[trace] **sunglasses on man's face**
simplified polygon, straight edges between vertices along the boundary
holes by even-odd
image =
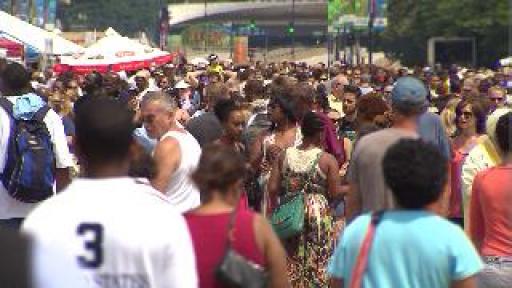
[[[503,97],[490,97],[489,99],[494,102],[500,102],[504,101],[505,98]]]

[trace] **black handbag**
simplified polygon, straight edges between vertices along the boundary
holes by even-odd
[[[267,273],[263,267],[250,261],[232,249],[232,239],[237,209],[235,208],[230,217],[228,228],[227,242],[224,256],[221,262],[217,267],[215,273],[218,280],[225,286],[222,287],[235,288],[259,288],[266,287],[267,283]]]

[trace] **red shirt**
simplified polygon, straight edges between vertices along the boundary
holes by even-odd
[[[214,214],[206,215],[187,213],[184,215],[188,224],[196,256],[196,262],[199,279],[199,287],[203,288],[224,287],[215,280],[215,270],[217,266],[221,261],[225,252],[228,230],[228,224],[231,213]],[[257,245],[254,230],[254,220],[255,214],[249,210],[240,208],[237,212],[237,216],[234,227],[234,240],[232,246],[235,251],[254,263],[264,266],[264,256]]]
[[[512,256],[512,165],[491,168],[480,173],[476,176],[474,181],[470,207],[470,232],[471,238],[481,247],[477,247],[481,255],[488,256]]]

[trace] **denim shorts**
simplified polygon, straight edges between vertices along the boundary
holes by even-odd
[[[488,256],[484,256],[483,260],[485,263],[484,269],[478,274],[477,278],[478,288],[508,288],[512,287],[512,257]]]

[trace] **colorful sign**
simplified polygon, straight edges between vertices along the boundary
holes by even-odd
[[[33,0],[33,11],[34,13],[32,23],[33,24],[40,27],[44,27],[45,21],[45,10],[46,12],[45,5],[45,0]]]
[[[45,0],[47,4],[46,7],[47,10],[46,13],[45,29],[52,30],[55,28],[56,22],[57,4],[57,0]]]
[[[328,9],[329,27],[338,28],[342,26],[349,26],[356,30],[367,30],[370,16],[373,16],[374,22],[374,28],[378,29],[382,29],[387,26],[387,0],[330,0]]]

